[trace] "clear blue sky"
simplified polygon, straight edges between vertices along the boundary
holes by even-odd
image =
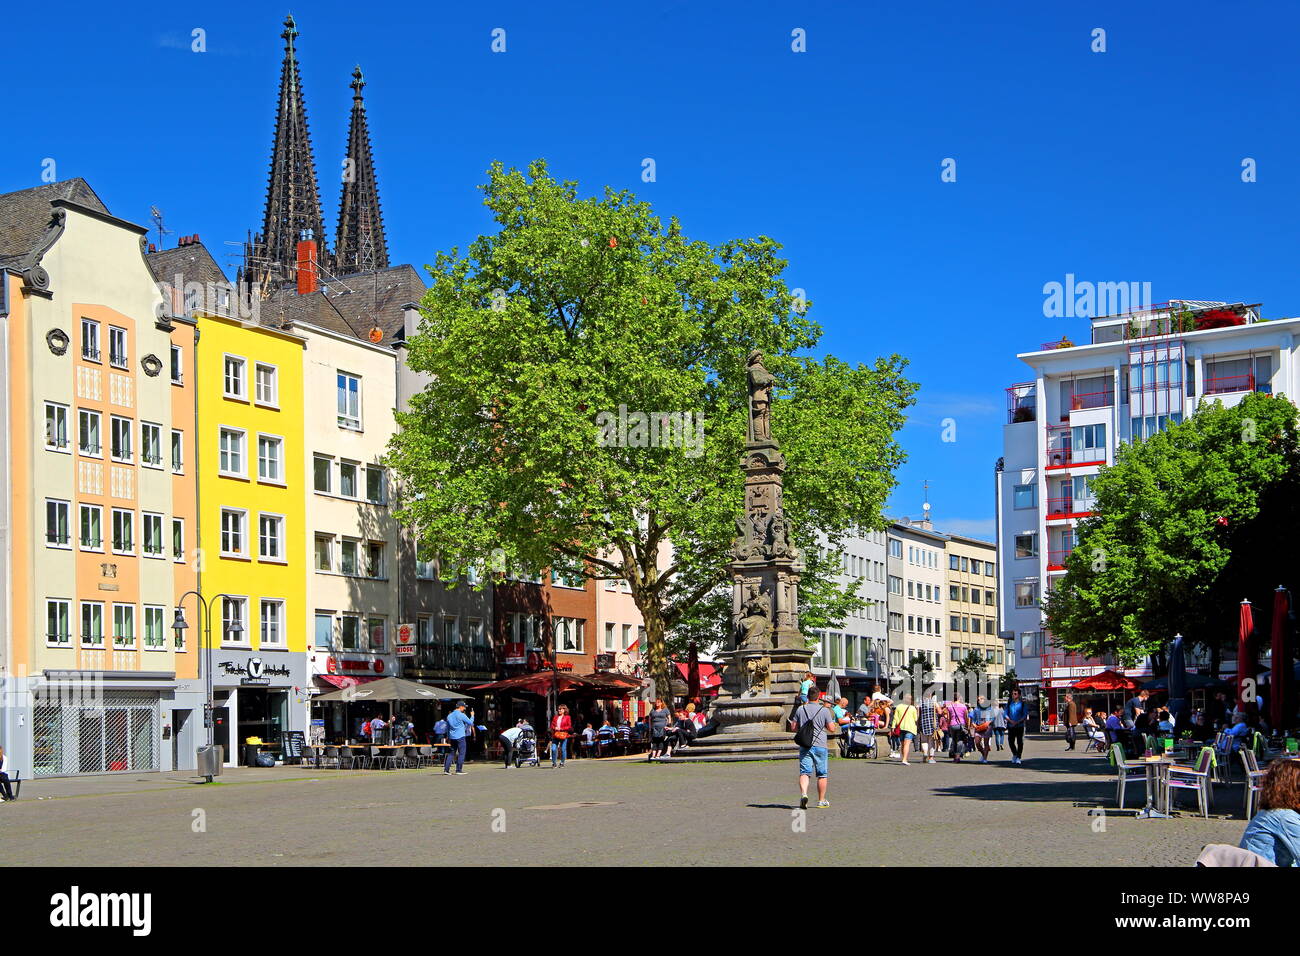
[[[321,180],[334,184],[347,128],[350,70],[362,64],[391,254],[418,266],[490,227],[475,188],[492,159],[520,166],[541,155],[565,178],[634,189],[701,239],[765,233],[785,244],[790,286],[807,289],[828,350],[851,362],[899,351],[923,387],[903,439],[909,455],[890,511],[917,517],[925,478],[939,528],[992,536],[992,465],[1000,453],[1005,386],[1026,377],[1014,354],[1083,328],[1081,319],[1044,319],[1042,285],[1071,273],[1090,281],[1150,281],[1154,297],[1263,301],[1266,316],[1300,314],[1294,283],[1298,190],[1295,49],[1300,20],[1293,5],[1255,0],[1168,3],[1044,2],[644,3],[300,3],[290,7],[224,0],[178,9],[175,3],[59,3],[6,48],[6,82],[12,134],[0,156],[0,192],[39,184],[43,158],[56,160],[58,177],[84,176],[118,216],[144,223],[156,203],[178,235],[198,233],[216,254],[260,224],[281,53],[280,22],[290,8],[298,21],[304,85]],[[325,218],[332,241],[338,192],[329,185]],[[1258,161],[1258,183],[1241,182],[1242,158]],[[656,159],[658,182],[640,182],[642,158]],[[507,30],[507,53],[492,54],[490,31]],[[1105,28],[1107,53],[1091,53],[1091,31]],[[957,182],[940,182],[940,163],[957,160]],[[195,27],[206,30],[207,53],[189,51]],[[807,53],[790,51],[794,28],[807,31]],[[957,441],[941,442],[941,421],[955,419]]]

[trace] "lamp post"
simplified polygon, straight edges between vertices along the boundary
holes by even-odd
[[[215,727],[211,625],[212,605],[218,600],[226,600],[229,596],[223,593],[215,596],[209,603],[198,590],[190,590],[177,599],[173,627],[177,640],[183,640],[184,632],[189,626],[184,616],[183,601],[190,596],[195,596],[200,612],[200,618],[204,633],[205,653],[204,657],[205,697],[204,724],[207,730],[207,742],[209,750],[215,746]],[[237,619],[225,626],[223,634],[237,639],[243,632],[243,626]],[[213,779],[212,774],[205,774],[206,782],[211,783]]]

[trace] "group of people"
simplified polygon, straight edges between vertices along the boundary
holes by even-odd
[[[359,730],[358,737],[375,745],[388,744],[409,744],[415,740],[415,725],[409,715],[400,714],[387,723],[380,714],[362,721]]]

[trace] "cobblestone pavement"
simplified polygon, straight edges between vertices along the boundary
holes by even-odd
[[[1125,815],[1089,816],[1088,807],[1112,807],[1115,786],[1107,763],[1095,755],[1065,754],[1058,739],[1031,741],[1025,766],[1012,768],[1001,753],[991,766],[975,763],[901,766],[891,760],[831,760],[830,809],[808,811],[799,833],[794,762],[670,765],[620,760],[572,760],[564,770],[471,765],[467,776],[445,776],[439,771],[309,771],[294,767],[230,773],[214,786],[199,785],[179,774],[25,783],[21,801],[0,806],[7,864],[108,865],[570,864],[628,862],[656,865],[776,863],[1020,865],[1189,866],[1206,842],[1236,843],[1243,829],[1240,786],[1218,788],[1215,812],[1231,817],[1202,820],[1187,801],[1179,819],[1144,821]],[[1129,790],[1131,809],[1144,799],[1141,786]]]

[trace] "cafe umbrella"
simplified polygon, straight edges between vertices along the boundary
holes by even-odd
[[[1286,730],[1294,723],[1295,706],[1294,695],[1295,681],[1288,638],[1292,620],[1290,592],[1280,585],[1275,591],[1272,626],[1272,661],[1268,699],[1270,724],[1275,732]]]
[[[1248,691],[1253,696],[1254,691],[1253,682],[1256,678],[1256,658],[1253,645],[1253,608],[1249,600],[1242,600],[1240,607],[1240,615],[1236,681],[1237,685],[1237,695],[1236,706],[1238,710],[1244,710]]]
[[[397,701],[432,701],[469,700],[468,696],[448,689],[422,684],[393,677],[386,677],[360,685],[346,687],[317,697],[316,701],[321,703],[338,702],[349,703],[357,701],[387,702],[390,723],[393,717],[392,702]]]
[[[1182,716],[1186,710],[1187,678],[1184,643],[1184,639],[1181,634],[1177,634],[1172,642],[1168,659],[1168,707],[1175,727],[1182,727]]]

